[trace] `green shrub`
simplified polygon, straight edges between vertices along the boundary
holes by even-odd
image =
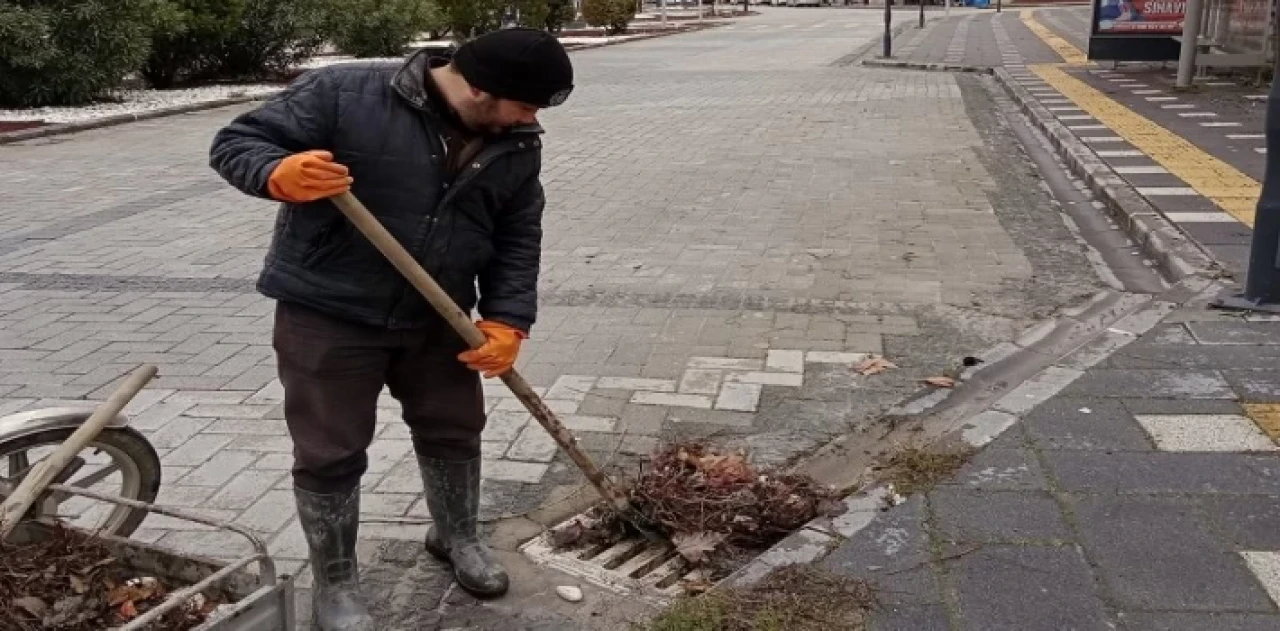
[[[83,104],[118,88],[130,74],[136,72],[147,58],[153,30],[163,26],[173,17],[172,7],[164,0],[0,0],[0,105],[17,107]]]
[[[224,79],[259,79],[273,76],[315,54],[323,43],[323,28],[332,0],[172,0],[179,8],[180,18],[174,27],[156,37],[143,75],[157,87],[167,87],[179,82]]]
[[[504,9],[509,5],[505,0],[439,0],[440,6],[450,31],[455,39],[464,40],[500,28]]]
[[[444,16],[433,0],[347,0],[332,3],[326,29],[330,40],[341,52],[359,57],[390,57],[402,55],[409,44],[422,34],[440,31],[444,26]]]
[[[574,19],[574,5],[572,0],[547,0],[548,10],[542,26],[547,30],[553,33],[558,33],[563,28],[564,24]]]
[[[604,27],[608,35],[624,33],[635,14],[635,0],[584,0],[582,7],[583,18],[590,26]]]
[[[541,29],[545,28],[546,21],[550,11],[548,0],[514,0],[512,5],[518,12],[519,18],[518,22],[520,26]]]

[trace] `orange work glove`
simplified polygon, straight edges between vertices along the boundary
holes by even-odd
[[[465,351],[457,358],[473,370],[482,371],[485,378],[492,378],[508,372],[515,364],[522,340],[528,338],[524,332],[499,322],[482,320],[476,324],[488,341],[478,349]]]
[[[273,171],[269,178],[268,185],[270,196],[279,201],[298,203],[309,202],[330,197],[349,190],[352,179],[346,166],[334,162],[332,153],[320,150],[314,150],[291,155],[283,159]]]

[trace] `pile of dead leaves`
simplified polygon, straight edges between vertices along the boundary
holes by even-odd
[[[0,547],[0,628],[18,631],[52,630],[67,631],[96,631],[124,624],[163,602],[170,588],[155,577],[142,576],[118,562],[107,547],[93,538],[62,527],[53,527],[51,537],[39,543],[19,545],[4,543]],[[155,628],[182,631],[194,628],[203,622],[218,603],[212,599],[199,596],[166,614],[156,623]]]
[[[741,452],[725,452],[697,444],[676,444],[657,451],[641,469],[636,479],[627,484],[633,506],[652,523],[657,524],[674,543],[679,553],[694,566],[721,569],[725,560],[740,557],[743,552],[764,550],[820,515],[838,515],[846,510],[836,490],[820,484],[808,476],[758,471]],[[574,522],[553,532],[553,541],[559,547],[616,542],[629,534],[628,525],[602,505],[593,510],[587,523]]]

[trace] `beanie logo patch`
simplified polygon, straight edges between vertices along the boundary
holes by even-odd
[[[574,88],[570,87],[559,90],[552,94],[548,100],[548,104],[553,107],[561,105],[566,102],[571,93]]]

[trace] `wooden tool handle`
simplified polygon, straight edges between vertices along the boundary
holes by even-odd
[[[79,427],[48,457],[38,462],[0,507],[0,541],[6,540],[12,531],[53,479],[69,464],[134,397],[159,372],[155,365],[144,365],[133,372],[110,396],[104,403],[97,407],[87,420]]]
[[[398,241],[385,228],[360,201],[347,191],[331,199],[346,217],[433,306],[463,338],[473,348],[479,348],[488,340],[471,320]],[[633,513],[630,502],[579,446],[574,435],[565,427],[522,376],[514,368],[501,376],[505,384],[568,455],[605,499],[609,501],[621,512]]]

